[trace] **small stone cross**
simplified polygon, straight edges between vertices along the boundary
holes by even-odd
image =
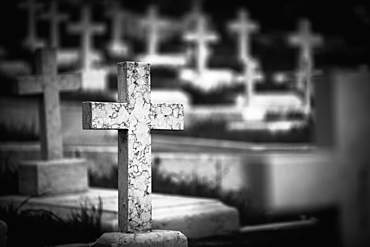
[[[245,78],[244,76],[245,84],[245,93],[244,106],[248,106],[251,104],[253,96],[254,96],[254,85],[257,80],[261,80],[262,79],[262,75],[261,74],[256,72],[257,67],[257,63],[258,62],[253,59],[249,58],[249,59],[245,61],[245,72],[244,70]]]
[[[152,230],[151,226],[152,220],[151,185],[151,129],[161,129],[182,130],[184,127],[184,109],[182,104],[155,104],[151,103],[150,81],[150,67],[149,63],[135,62],[118,63],[118,103],[90,102],[83,102],[83,129],[114,129],[118,130],[118,158],[119,180],[118,189],[119,197],[118,206],[119,216],[118,220],[119,224],[119,228],[121,232],[137,233],[148,232]]]
[[[105,26],[102,24],[95,24],[91,23],[91,10],[89,5],[83,5],[81,13],[82,19],[80,23],[71,24],[68,28],[70,32],[75,33],[82,33],[82,52],[81,56],[82,70],[86,71],[90,69],[92,61],[91,57],[92,49],[92,35],[95,33],[102,34],[105,30]]]
[[[321,36],[315,35],[311,32],[311,26],[310,21],[306,19],[303,19],[299,21],[298,27],[299,31],[293,35],[289,36],[289,41],[292,45],[296,45],[300,47],[301,48],[300,59],[304,59],[308,60],[311,65],[312,63],[312,48],[316,46],[320,46],[321,45],[323,41]]]
[[[158,45],[160,36],[159,35],[162,28],[163,27],[167,26],[167,23],[159,18],[158,13],[157,7],[154,5],[150,5],[148,9],[147,16],[143,21],[142,24],[146,29],[147,31],[147,51],[148,55],[156,55],[158,50]]]
[[[34,0],[26,0],[28,1],[19,3],[18,7],[26,9],[28,13],[27,23],[28,27],[27,32],[28,30],[28,33],[25,42],[24,41],[25,46],[32,50],[34,50],[44,45],[44,42],[38,39],[37,35],[36,14],[37,10],[41,9],[42,5],[41,4],[37,4]]]
[[[298,69],[299,71],[298,76],[298,80],[297,85],[299,89],[305,87],[305,111],[308,112],[310,111],[311,97],[311,78],[313,74],[314,68],[314,64],[312,55],[312,51],[313,47],[322,45],[323,41],[322,36],[314,35],[311,31],[311,25],[308,19],[301,19],[298,25],[299,30],[298,33],[294,34],[289,37],[289,41],[291,44],[299,46],[301,48],[298,61],[299,61]]]
[[[72,91],[80,88],[82,79],[80,74],[67,74],[59,75],[57,74],[56,51],[55,49],[38,49],[36,52],[36,75],[32,76],[22,76],[17,78],[16,90],[18,94],[22,95],[37,94],[43,94],[40,98],[39,122],[41,139],[41,147],[42,159],[46,160],[61,159],[63,158],[62,138],[61,127],[60,105],[59,94],[60,91]]]
[[[111,19],[112,26],[111,29],[111,41],[110,41],[108,49],[114,54],[121,54],[126,55],[128,52],[128,46],[121,40],[122,36],[123,28],[123,23],[124,19],[127,14],[125,11],[121,10],[120,5],[115,1],[114,1],[109,4],[109,7],[105,14],[106,14],[106,17]]]
[[[41,19],[46,19],[50,20],[50,38],[51,46],[55,48],[58,48],[60,44],[59,32],[58,31],[58,26],[61,21],[65,21],[68,17],[66,14],[62,14],[58,13],[58,4],[57,0],[53,0],[50,4],[50,9],[48,13],[45,13],[39,17],[43,18]]]
[[[214,42],[218,40],[218,36],[214,33],[213,32],[209,32],[206,28],[206,19],[204,16],[200,15],[198,18],[195,32],[187,33],[185,34],[184,39],[187,41],[193,41],[197,43],[197,68],[199,73],[202,74],[206,69],[206,63],[210,54],[208,50],[207,43],[212,42]]]
[[[249,43],[250,43],[249,38],[249,34],[258,30],[259,26],[255,23],[248,19],[248,13],[245,9],[240,9],[238,12],[238,20],[235,20],[228,25],[230,26],[228,26],[230,30],[237,33],[239,37],[238,44],[238,52],[239,60],[243,62],[246,62],[249,58],[250,54]]]

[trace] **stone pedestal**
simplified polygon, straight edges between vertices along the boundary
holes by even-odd
[[[22,161],[18,164],[19,184],[19,193],[25,195],[45,195],[77,192],[86,191],[88,188],[88,184],[87,161],[84,159],[62,159],[58,160],[41,161],[39,160],[26,161]]]
[[[3,221],[0,220],[0,247],[6,247],[7,245],[7,224]]]
[[[178,231],[173,231],[153,230],[152,232],[136,234],[130,233],[123,233],[117,232],[105,233],[90,247],[119,247],[130,246],[134,247],[149,246],[178,247],[188,247],[187,239],[185,235]]]

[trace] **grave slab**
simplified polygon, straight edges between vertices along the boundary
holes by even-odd
[[[21,194],[30,195],[39,195],[50,194],[65,193],[83,191],[88,189],[88,183],[87,162],[83,159],[60,159],[58,160],[54,160],[44,161],[40,160],[24,161],[20,161],[18,165],[19,171],[19,190]]]
[[[186,237],[180,232],[176,231],[169,231],[155,230],[151,232],[144,234],[132,234],[115,232],[111,233],[104,233],[101,237],[97,242],[92,245],[92,247],[106,247],[113,246],[111,247],[136,246],[138,247],[143,246],[151,246],[176,247],[174,246],[182,247],[186,247],[188,246]]]
[[[188,239],[196,239],[214,236],[227,235],[240,230],[239,229],[238,211],[234,208],[226,205],[215,199],[210,199],[152,193],[153,213],[152,226],[154,230],[162,230],[181,231]],[[101,225],[103,232],[118,232],[118,191],[113,189],[91,188],[88,191],[76,193],[53,195],[31,198],[23,207],[23,209],[42,209],[49,210],[61,217],[66,217],[73,212],[81,209],[81,203],[89,202],[93,205],[98,205],[99,196],[102,200],[103,210]],[[17,206],[25,200],[28,196],[18,195],[0,196],[0,205],[6,205],[12,203]]]

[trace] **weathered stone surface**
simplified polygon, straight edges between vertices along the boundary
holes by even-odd
[[[33,161],[22,161],[18,164],[19,182],[19,193],[25,195],[38,195],[53,194],[86,191],[88,187],[87,161],[83,159],[59,159],[61,160],[41,161],[37,160]]]
[[[7,245],[7,233],[8,229],[7,228],[7,224],[3,221],[0,220],[0,247],[6,247]]]
[[[187,238],[181,232],[177,231],[171,231],[156,230],[146,233],[139,234],[121,233],[117,232],[107,233],[103,234],[91,247],[116,247],[133,246],[138,247],[142,246],[165,247],[188,247]]]
[[[165,129],[180,130],[184,128],[184,109],[182,104],[152,104],[150,94],[150,66],[148,63],[126,62],[124,63],[118,63],[118,103],[84,102],[82,107],[83,111],[82,124],[84,129],[118,129],[118,152],[119,182],[118,186],[119,194],[119,226],[121,232],[131,232],[138,233],[151,231],[152,217],[151,192],[151,129]]]

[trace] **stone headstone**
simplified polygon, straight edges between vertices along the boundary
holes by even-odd
[[[48,12],[41,15],[40,17],[43,19],[49,20],[50,22],[50,41],[49,41],[51,46],[55,48],[59,48],[60,44],[60,40],[58,28],[59,28],[59,23],[63,21],[67,20],[68,16],[66,14],[62,14],[58,12],[58,0],[54,0],[50,2],[50,7]]]
[[[118,191],[119,204],[118,221],[120,233],[104,233],[94,246],[110,246],[119,239],[128,246],[133,241],[139,246],[150,246],[154,240],[166,246],[187,246],[187,241],[185,236],[179,232],[163,231],[152,231],[152,222],[151,183],[151,129],[165,129],[180,130],[184,128],[184,113],[182,104],[151,104],[150,79],[150,68],[148,63],[124,62],[126,63],[118,63],[118,103],[88,102],[83,102],[83,129],[118,129],[118,174],[119,178]],[[140,236],[137,240],[132,236]]]
[[[41,152],[42,161],[28,161],[20,162],[19,167],[19,185],[20,193],[25,194],[36,194],[69,192],[71,191],[87,189],[87,173],[84,160],[69,160],[63,159],[63,150],[61,130],[60,102],[59,95],[59,91],[74,91],[81,87],[81,74],[67,74],[57,75],[56,53],[56,49],[40,49],[36,51],[36,75],[28,76],[22,76],[17,78],[16,90],[19,95],[41,95],[39,98],[39,117]]]
[[[96,24],[92,23],[91,10],[90,6],[86,4],[82,7],[81,12],[81,22],[69,25],[68,28],[69,32],[73,33],[77,33],[81,34],[81,68],[83,72],[89,71],[93,67],[93,63],[100,57],[93,50],[93,34],[102,34],[105,30],[105,26],[102,24]]]
[[[312,52],[313,48],[322,45],[323,41],[322,36],[314,35],[311,31],[311,25],[308,19],[303,19],[299,21],[298,28],[298,32],[289,36],[289,43],[296,46],[300,46],[300,51],[298,59],[298,75],[297,88],[304,88],[306,112],[309,112],[311,108],[311,100],[312,84],[311,79],[313,75],[314,71],[314,64]]]
[[[36,15],[37,11],[43,6],[41,4],[37,4],[35,0],[28,0],[25,2],[21,2],[18,6],[19,8],[26,9],[27,13],[27,36],[23,44],[24,46],[32,51],[36,50],[38,48],[43,47],[45,43],[37,37],[37,32]]]

